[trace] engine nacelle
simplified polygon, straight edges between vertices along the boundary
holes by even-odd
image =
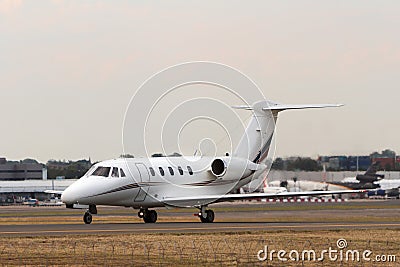
[[[248,176],[259,170],[259,165],[252,162],[248,160],[240,158],[228,157],[221,157],[213,160],[211,164],[211,171],[213,175],[219,178],[222,178],[230,180],[237,180]]]

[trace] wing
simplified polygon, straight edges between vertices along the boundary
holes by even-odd
[[[343,194],[362,193],[366,193],[368,190],[339,190],[337,191],[320,191],[298,192],[292,192],[270,193],[261,193],[239,194],[213,195],[196,196],[184,197],[170,197],[172,198],[165,197],[162,202],[167,206],[190,207],[195,207],[214,203],[238,200],[248,200],[266,198],[296,197],[307,196],[317,196],[328,195]]]

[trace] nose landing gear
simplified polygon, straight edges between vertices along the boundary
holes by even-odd
[[[84,220],[85,224],[91,224],[92,220],[92,216],[90,212],[88,211],[86,211],[83,217],[83,222]]]
[[[91,224],[92,222],[92,214],[97,214],[97,210],[96,205],[89,205],[89,209],[87,210],[86,211],[83,217],[83,220],[85,224]]]

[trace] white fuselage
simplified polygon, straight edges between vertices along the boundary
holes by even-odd
[[[170,197],[189,197],[205,195],[221,195],[229,193],[238,189],[245,184],[249,183],[253,175],[231,179],[222,177],[218,178],[209,171],[209,163],[212,159],[205,157],[158,157],[160,158],[115,159],[101,162],[93,166],[88,173],[65,190],[62,195],[62,201],[67,204],[124,206],[138,208],[147,208],[168,206],[166,200]],[[96,175],[96,171],[98,167],[103,167],[107,174]],[[257,170],[254,174],[255,175],[260,174]]]

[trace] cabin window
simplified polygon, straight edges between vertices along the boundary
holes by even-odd
[[[120,169],[120,177],[126,177],[125,173],[124,173],[123,169]]]
[[[159,171],[162,177],[163,176],[165,175],[164,171],[162,167],[159,167]]]
[[[193,172],[191,167],[189,166],[187,166],[188,171],[190,175],[193,175]]]
[[[97,176],[99,176],[108,177],[111,169],[111,167],[98,167],[93,173],[92,175]]]
[[[155,172],[153,168],[151,167],[149,167],[150,172],[152,176],[155,176]]]
[[[182,174],[183,176],[183,170],[181,166],[178,166],[178,170],[181,176]]]
[[[172,167],[168,167],[169,171],[171,175],[174,175],[174,171],[173,171]]]
[[[111,177],[117,177],[118,178],[119,177],[118,168],[114,167],[112,168]]]

